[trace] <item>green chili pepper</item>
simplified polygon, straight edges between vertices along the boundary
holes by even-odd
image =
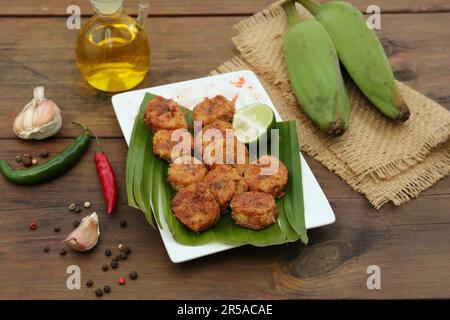
[[[15,184],[26,185],[38,184],[52,180],[63,174],[69,170],[78,162],[88,149],[90,142],[90,138],[89,129],[82,124],[76,122],[72,122],[82,127],[84,131],[74,142],[53,158],[44,164],[30,168],[18,170],[13,169],[6,161],[0,159],[0,171],[6,179]]]

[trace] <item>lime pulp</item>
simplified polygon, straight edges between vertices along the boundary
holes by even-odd
[[[276,122],[274,114],[271,108],[265,104],[255,103],[242,108],[237,111],[234,116],[232,125],[237,139],[241,142],[247,144],[253,143],[259,140],[263,136],[267,134],[275,125]]]

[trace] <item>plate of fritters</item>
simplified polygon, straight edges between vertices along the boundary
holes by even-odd
[[[134,122],[143,98],[147,92],[157,95],[148,105],[144,121],[153,134],[153,154],[170,163],[167,175],[167,181],[176,193],[171,203],[172,212],[181,223],[194,232],[200,233],[213,227],[223,214],[229,214],[239,227],[255,230],[262,230],[276,222],[278,212],[275,201],[283,196],[288,180],[287,168],[276,156],[266,155],[253,159],[246,146],[239,143],[234,135],[231,120],[236,110],[253,103],[262,103],[268,105],[273,111],[278,122],[282,120],[271,100],[254,73],[250,71],[246,70],[118,94],[112,98],[114,109],[126,141],[130,143]],[[328,225],[335,221],[335,216],[323,192],[305,160],[301,157],[305,215],[305,221],[307,229]],[[160,232],[170,258],[175,264],[237,247],[232,245],[217,242],[196,246],[185,246],[176,242],[162,218]],[[194,129],[192,134],[183,114],[179,109],[179,105],[193,110]],[[277,170],[261,176],[262,171],[270,171],[271,167]],[[172,138],[176,134],[180,139],[176,141]],[[182,139],[183,147],[179,149],[179,143]]]

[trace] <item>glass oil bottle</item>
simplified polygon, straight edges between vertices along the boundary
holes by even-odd
[[[109,92],[116,92],[125,91],[133,88],[143,81],[149,69],[150,61],[150,45],[146,33],[143,29],[144,23],[147,18],[149,6],[148,0],[140,0],[139,5],[139,13],[136,20],[123,13],[123,0],[91,0],[94,10],[94,16],[86,22],[79,35],[76,47],[77,65],[82,75],[90,85],[99,90]]]

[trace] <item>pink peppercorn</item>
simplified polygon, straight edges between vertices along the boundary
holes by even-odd
[[[118,280],[118,283],[121,285],[125,285],[126,281],[124,277],[120,277]]]
[[[31,231],[32,229],[32,231],[37,229],[37,223],[36,222],[32,222],[33,223],[30,223],[29,228]]]

